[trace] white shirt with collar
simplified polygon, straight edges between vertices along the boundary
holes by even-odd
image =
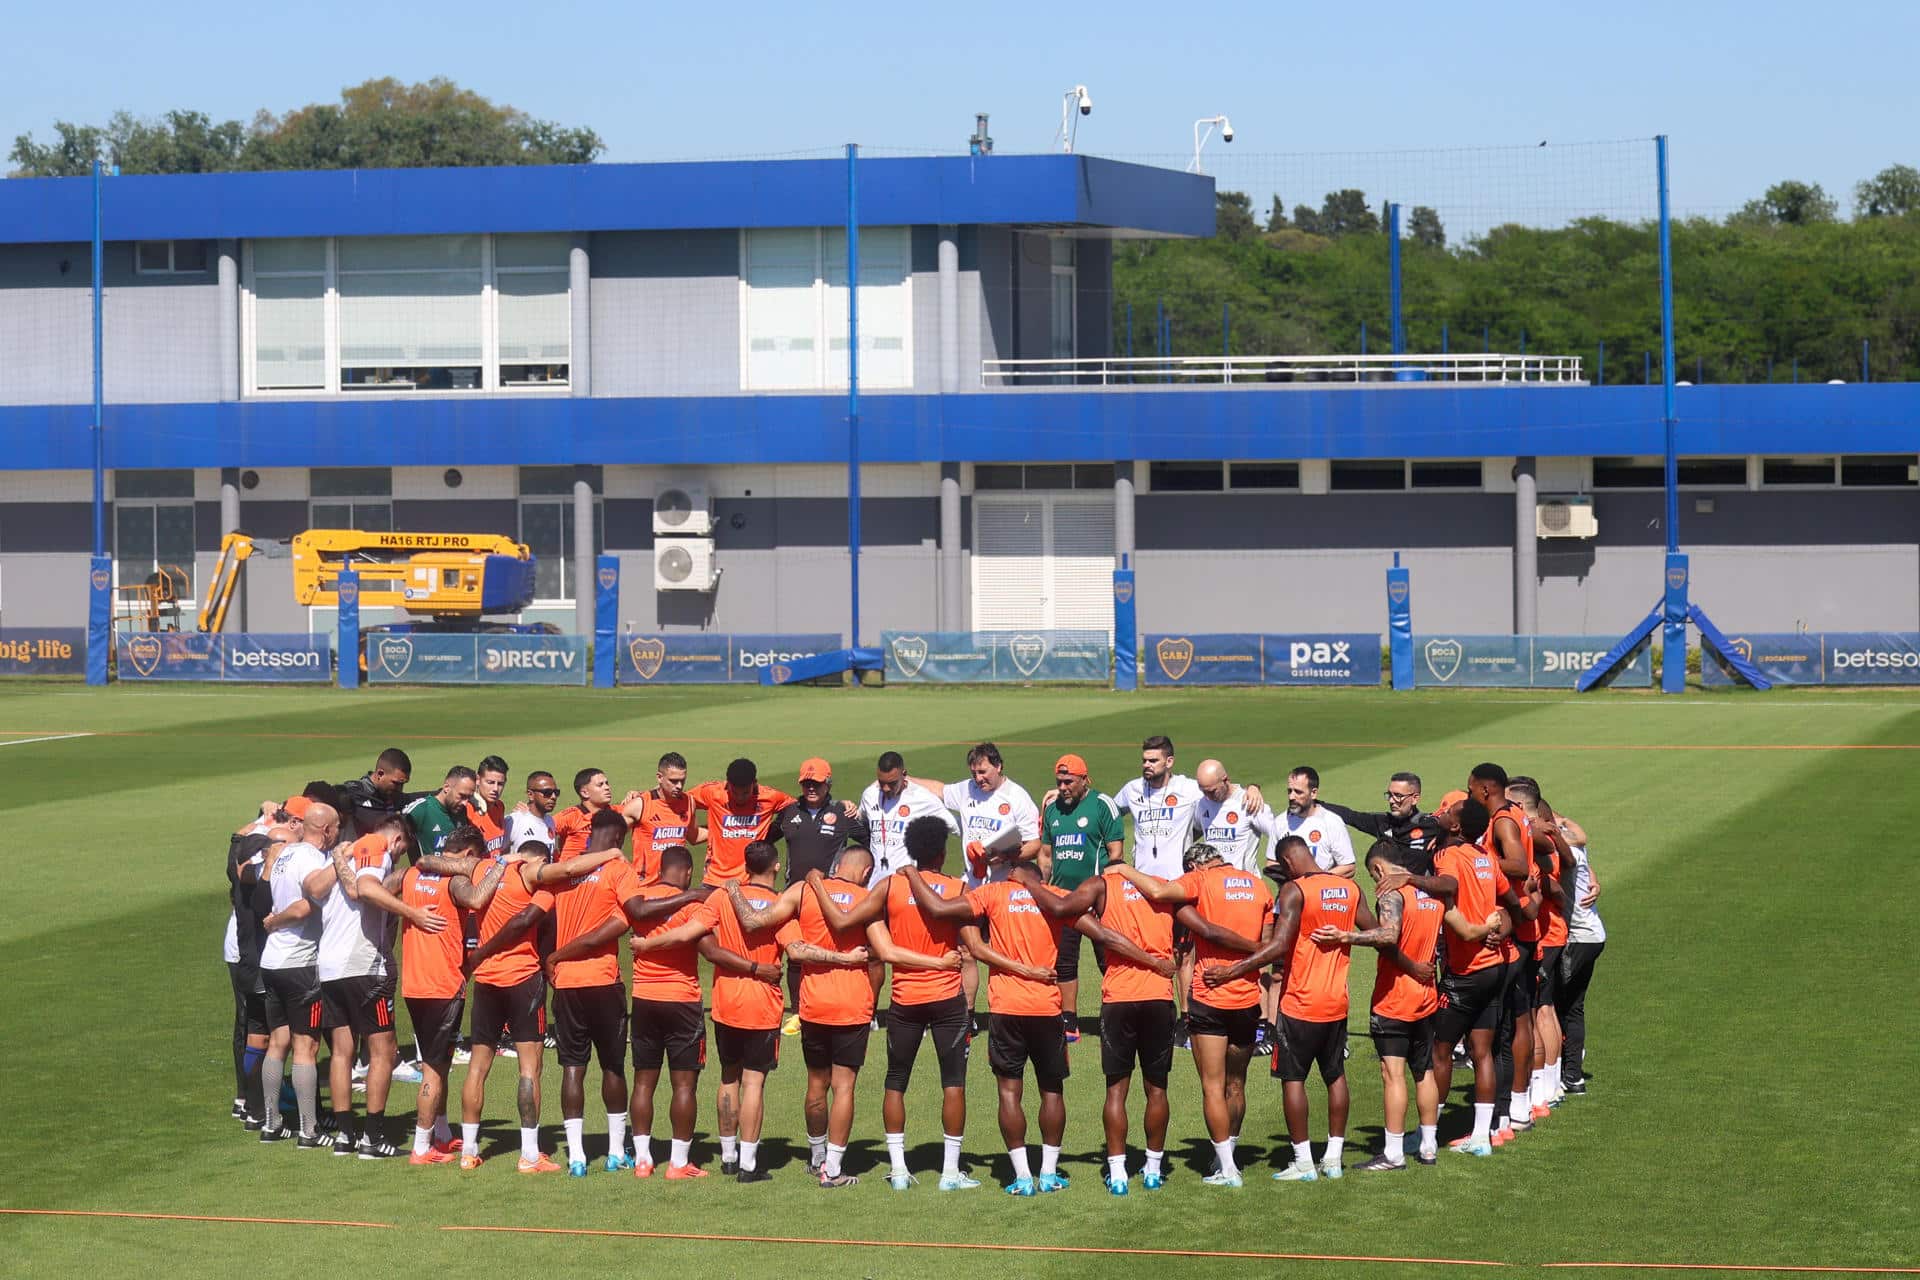
[[[873,855],[873,868],[868,884],[869,889],[911,861],[905,846],[905,828],[917,818],[939,816],[953,833],[959,833],[959,825],[941,797],[910,781],[904,781],[901,791],[883,802],[878,781],[867,785],[860,798],[860,811],[869,828],[869,848]]]
[[[1258,813],[1250,812],[1244,790],[1238,784],[1232,784],[1225,798],[1217,802],[1203,794],[1193,810],[1193,828],[1195,839],[1213,846],[1228,864],[1245,871],[1260,870],[1258,853],[1263,829],[1259,819],[1267,813],[1264,803]]]
[[[1347,826],[1337,815],[1316,802],[1312,810],[1305,814],[1296,815],[1289,811],[1265,811],[1258,820],[1262,830],[1270,837],[1266,856],[1269,862],[1275,861],[1275,845],[1286,836],[1297,836],[1306,842],[1320,871],[1329,872],[1340,866],[1350,866],[1356,863]]]

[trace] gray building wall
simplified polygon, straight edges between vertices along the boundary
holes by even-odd
[[[739,234],[728,229],[680,232],[609,232],[591,236],[590,340],[593,394],[604,397],[733,394],[742,391]]]

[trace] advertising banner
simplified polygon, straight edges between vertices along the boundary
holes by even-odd
[[[82,627],[44,628],[10,627],[0,631],[0,675],[80,675],[86,673],[87,629]]]
[[[1413,637],[1415,686],[1424,687],[1574,688],[1577,679],[1606,655],[1614,642],[1609,638],[1588,636],[1472,636],[1439,636],[1417,635]],[[1643,645],[1621,666],[1610,683],[1620,687],[1651,687],[1651,650]]]
[[[331,640],[329,636],[304,634],[253,634],[137,633],[117,638],[118,678],[124,681],[206,681],[290,683],[326,683],[332,681]]]
[[[1108,683],[1111,651],[1106,634],[1098,631],[1035,631],[1001,632],[883,632],[881,638],[888,682],[951,683],[1053,681]]]
[[[618,682],[623,685],[745,682],[758,684],[761,670],[842,648],[842,636],[835,634],[640,633],[631,631],[617,642]]]
[[[1823,637],[1817,633],[1740,633],[1726,637],[1736,655],[1759,668],[1775,685],[1818,685],[1824,682]],[[1710,688],[1744,683],[1711,644],[1702,645],[1702,683]]]
[[[1339,685],[1378,686],[1382,676],[1380,637],[1376,634],[1328,634],[1320,635],[1270,635],[1263,637],[1263,679],[1267,685]]]
[[[1920,633],[1829,633],[1822,635],[1822,659],[1825,683],[1830,685],[1853,684],[1920,684]]]
[[[366,638],[368,683],[585,685],[588,680],[586,637],[566,635],[376,633]]]
[[[1159,687],[1187,685],[1378,685],[1382,673],[1379,635],[1369,634],[1260,635],[1245,632],[1183,635],[1148,634],[1142,640],[1144,683]]]

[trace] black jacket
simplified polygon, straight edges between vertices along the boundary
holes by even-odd
[[[338,789],[342,803],[340,816],[341,838],[349,840],[366,833],[384,816],[401,812],[406,804],[426,793],[400,793],[391,795],[376,788],[369,773],[361,778],[338,785]]]
[[[829,793],[818,811],[809,812],[804,803],[797,801],[776,811],[766,834],[769,840],[785,840],[788,849],[787,883],[803,879],[813,868],[830,875],[833,861],[848,844],[866,845],[870,837],[867,823],[862,816],[846,817],[841,803]]]
[[[260,924],[272,909],[271,887],[266,868],[261,868],[258,874],[243,879],[241,870],[251,858],[271,845],[271,840],[265,834],[235,835],[230,841],[227,860],[227,876],[230,887],[230,898],[236,922],[236,934],[241,964],[258,967],[267,934]]]
[[[1321,798],[1320,803],[1339,817],[1351,828],[1391,842],[1398,852],[1392,860],[1416,874],[1430,874],[1433,854],[1442,832],[1433,814],[1416,812],[1400,818],[1389,812],[1361,812]],[[1356,848],[1356,853],[1363,862],[1368,851]]]

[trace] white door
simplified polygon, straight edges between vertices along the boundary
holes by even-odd
[[[1112,636],[1113,504],[1110,496],[1062,494],[975,495],[972,570],[973,628],[984,631],[1031,629],[1097,631]]]

